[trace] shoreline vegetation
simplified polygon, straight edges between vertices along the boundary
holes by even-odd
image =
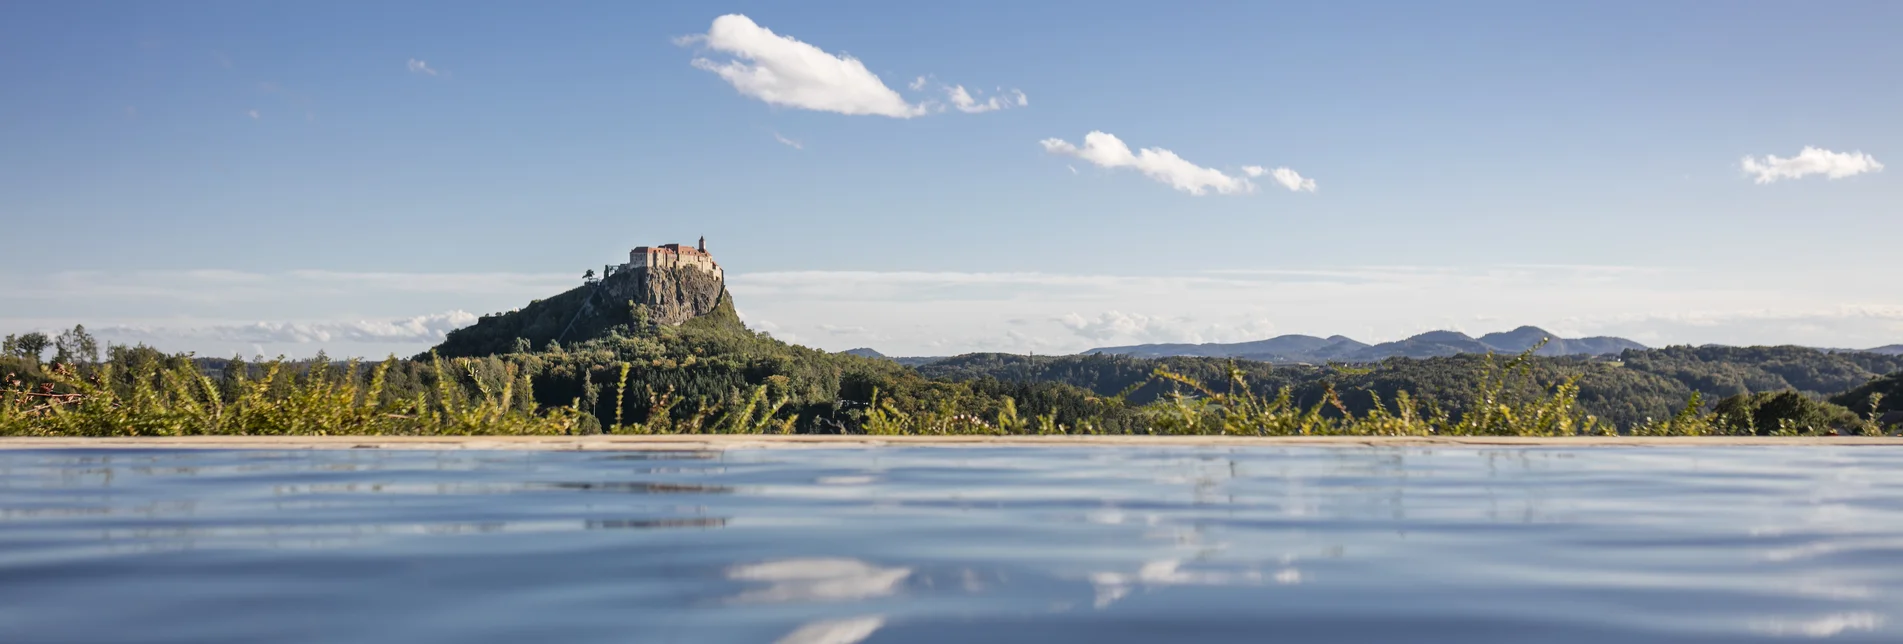
[[[1751,389],[1709,403],[1705,389],[1724,390],[1720,380],[1695,388],[1668,413],[1625,423],[1590,410],[1581,393],[1624,366],[1603,361],[1535,357],[1533,348],[1517,356],[1469,356],[1440,359],[1393,358],[1380,363],[1297,368],[1221,359],[1153,360],[1106,356],[1070,357],[1068,376],[1017,377],[1007,368],[957,373],[793,346],[745,329],[723,301],[723,313],[675,325],[624,325],[566,348],[554,341],[491,355],[446,357],[436,353],[378,362],[208,360],[141,347],[111,346],[104,361],[82,327],[64,334],[60,360],[43,365],[17,350],[0,362],[0,436],[43,437],[317,436],[849,435],[886,436],[1535,437],[1886,436],[1900,428],[1880,424],[1895,403],[1884,396],[1903,384],[1903,369],[1874,357],[1882,375],[1827,401],[1813,393]],[[1142,371],[1114,392],[1069,383],[1113,369]],[[1038,365],[1035,358],[990,355],[1012,369]],[[1665,349],[1625,353],[1624,363],[1654,359]],[[1615,399],[1595,389],[1595,405]]]

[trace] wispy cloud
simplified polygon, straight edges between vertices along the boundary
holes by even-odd
[[[1392,340],[1435,328],[1484,333],[1532,323],[1567,337],[1614,334],[1655,346],[1676,343],[1793,344],[1862,348],[1903,342],[1903,300],[1880,271],[1818,279],[1816,273],[1620,266],[1497,265],[1476,267],[1366,266],[1113,274],[1020,272],[820,271],[729,273],[728,284],[750,325],[786,340],[833,350],[869,345],[891,355],[940,355],[985,350],[1067,354],[1096,346],[1154,342],[1233,342],[1285,333],[1344,334],[1368,342]],[[440,273],[200,270],[196,271],[71,271],[33,275],[0,273],[0,333],[67,328],[79,321],[94,329],[113,328],[111,339],[216,355],[251,350],[252,343],[305,355],[321,347],[340,355],[418,352],[470,318],[461,311],[501,311],[578,286],[579,276],[567,273]]]
[[[256,109],[251,109],[246,111],[246,115],[253,120],[257,120],[261,118],[260,112]]]
[[[1092,131],[1085,136],[1081,147],[1055,137],[1039,142],[1047,152],[1075,157],[1106,168],[1133,168],[1155,180],[1192,195],[1203,195],[1211,191],[1221,194],[1242,194],[1254,191],[1255,186],[1245,178],[1232,176],[1214,168],[1199,166],[1186,160],[1169,150],[1161,148],[1145,148],[1134,152],[1116,136],[1100,131]]]
[[[431,76],[439,76],[439,70],[432,68],[426,61],[418,59],[412,58],[407,60],[407,69],[413,73]]]
[[[364,297],[382,294],[400,295],[487,294],[542,296],[576,286],[580,280],[574,275],[546,273],[420,273],[299,270],[276,272],[255,272],[220,270],[145,270],[141,271],[64,271],[39,275],[16,274],[0,276],[0,309],[13,300],[36,303],[108,300],[147,306],[154,301],[177,301],[224,304],[242,304],[331,297]]]
[[[1292,191],[1299,192],[1316,192],[1317,184],[1313,179],[1305,178],[1295,171],[1286,167],[1280,167],[1272,169],[1266,169],[1260,166],[1245,166],[1241,168],[1248,177],[1259,177],[1267,175],[1275,182]]]
[[[1867,347],[1903,342],[1903,298],[1889,295],[1881,278],[1859,276],[1846,283],[1818,287],[1810,277],[1623,266],[1504,265],[1476,267],[1378,266],[1121,275],[1019,272],[863,272],[817,271],[730,274],[728,286],[749,311],[830,350],[868,344],[891,355],[933,355],[988,350],[1064,353],[1100,346],[1153,342],[1230,342],[1264,338],[1283,333],[1342,334],[1371,342],[1394,340],[1437,328],[1484,334],[1531,323],[1568,337],[1615,334],[1655,346],[1675,343],[1778,344]],[[846,323],[866,328],[866,336],[836,336],[824,325]]]
[[[993,96],[982,102],[977,101],[962,85],[946,86],[945,91],[954,108],[966,113],[983,113],[1013,107],[1020,107],[1028,105],[1028,99],[1024,92],[1016,90]]]
[[[1218,322],[1199,322],[1193,318],[1143,315],[1110,310],[1089,318],[1070,311],[1054,320],[1079,337],[1098,343],[1118,341],[1137,343],[1165,343],[1186,342],[1191,343],[1243,341],[1270,337],[1276,326],[1266,319],[1250,319],[1238,324]]]
[[[1872,156],[1861,152],[1836,152],[1806,145],[1796,156],[1785,158],[1769,155],[1759,158],[1747,156],[1742,159],[1741,166],[1745,173],[1755,175],[1754,182],[1758,184],[1766,184],[1785,179],[1800,179],[1808,176],[1821,175],[1833,180],[1861,174],[1881,171],[1885,167]]]
[[[803,150],[803,145],[798,141],[786,137],[776,132],[773,135],[778,142],[796,149]]]
[[[857,59],[847,55],[836,55],[791,37],[779,35],[743,15],[731,14],[716,18],[707,33],[677,39],[678,44],[702,44],[708,49],[733,55],[734,59],[722,62],[696,56],[692,61],[692,66],[717,74],[742,94],[773,105],[852,115],[877,115],[905,119],[928,113],[926,106],[909,103]]]
[[[462,310],[399,319],[334,322],[267,322],[179,327],[116,325],[98,327],[94,332],[102,338],[132,342],[209,340],[224,343],[307,344],[316,343],[438,343],[451,331],[475,323],[478,317]]]
[[[832,335],[839,336],[851,336],[864,335],[868,334],[868,329],[862,326],[850,325],[843,325],[821,324],[816,327]]]

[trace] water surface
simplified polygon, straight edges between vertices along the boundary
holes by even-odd
[[[1572,642],[1903,641],[1903,450],[1884,448],[1076,448],[931,448],[687,452],[89,450],[0,452],[0,642],[1047,642],[1051,641]]]

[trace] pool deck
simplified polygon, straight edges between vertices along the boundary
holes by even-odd
[[[335,449],[460,450],[596,450],[651,451],[810,448],[925,447],[1292,447],[1673,447],[1804,446],[1903,446],[1903,437],[1361,437],[1339,436],[1285,437],[1179,436],[1004,436],[707,435],[603,436],[485,436],[415,437],[391,436],[223,436],[90,438],[0,437],[0,450],[55,449],[249,449],[272,450]]]

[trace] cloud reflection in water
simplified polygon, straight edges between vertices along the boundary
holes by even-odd
[[[735,580],[767,583],[766,587],[741,593],[732,599],[736,602],[771,602],[859,600],[895,594],[901,583],[912,574],[912,568],[882,567],[847,558],[812,558],[807,559],[787,559],[732,567],[727,572],[727,578]]]
[[[803,626],[777,640],[775,644],[853,644],[863,641],[885,624],[882,616],[867,616],[847,619],[814,622]]]

